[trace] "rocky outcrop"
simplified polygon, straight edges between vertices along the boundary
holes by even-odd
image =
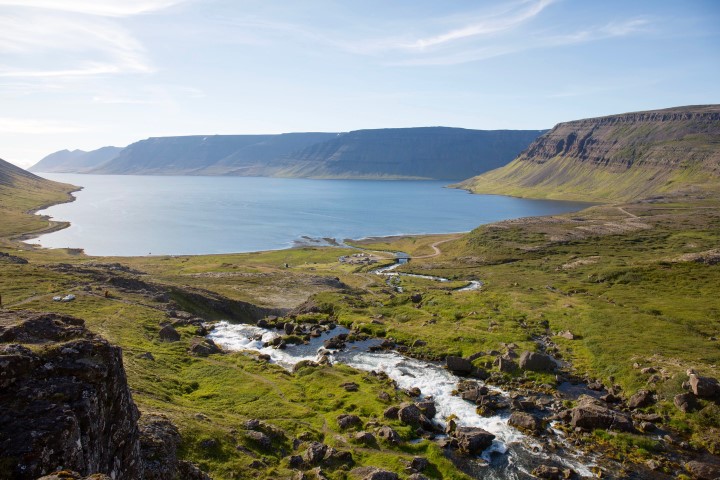
[[[524,370],[527,370],[543,372],[552,372],[557,368],[557,364],[553,357],[546,354],[524,351],[520,357],[519,362],[519,367]]]
[[[86,475],[101,473],[116,478],[142,478],[143,472],[137,423],[139,412],[132,401],[123,366],[121,349],[86,330],[82,319],[50,313],[16,312],[1,312],[0,317],[0,406],[0,463],[12,471],[12,479],[35,479],[55,471],[60,467]]]
[[[619,200],[637,198],[692,184],[716,181],[720,174],[720,105],[705,105],[621,114],[561,123],[535,141],[516,159],[506,166],[464,182],[459,186],[480,193],[499,193],[548,198],[603,199]]]

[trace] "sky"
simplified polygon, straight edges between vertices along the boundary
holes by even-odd
[[[90,150],[109,145],[121,147],[151,136],[301,132],[312,131],[337,132],[368,128],[446,126],[479,129],[545,129],[563,121],[626,112],[695,104],[720,103],[720,0],[604,0],[600,2],[580,0],[393,0],[334,1],[317,0],[0,0],[0,158],[27,168],[55,150]]]

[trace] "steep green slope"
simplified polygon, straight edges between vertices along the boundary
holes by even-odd
[[[71,192],[78,189],[71,185],[46,180],[5,161],[0,158],[0,219],[0,237],[5,237],[28,233],[33,233],[50,228],[56,228],[57,224],[39,216],[30,214],[30,212],[53,204],[72,200]]]
[[[632,113],[561,123],[537,140],[515,160],[507,166],[467,180],[457,186],[476,193],[504,194],[528,197],[601,201],[634,199],[696,186],[712,187],[720,184],[720,105],[681,107],[663,110]]]

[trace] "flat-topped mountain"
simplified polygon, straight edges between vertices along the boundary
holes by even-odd
[[[561,123],[535,141],[516,159],[506,166],[462,182],[459,186],[477,193],[507,194],[526,197],[595,200],[632,199],[677,190],[692,185],[699,185],[720,182],[720,105],[681,107],[651,111],[628,113]]]
[[[543,132],[538,130],[512,130],[484,131],[442,127],[363,130],[341,133],[292,133],[276,135],[231,135],[160,137],[146,139],[132,144],[103,161],[99,161],[101,155],[88,156],[98,151],[80,154],[64,151],[50,155],[33,167],[33,171],[44,171],[107,174],[170,175],[214,175],[269,176],[309,178],[424,179],[462,179],[506,164]]]
[[[73,150],[74,151],[64,150],[56,152],[45,157],[39,162],[30,168],[30,171],[36,172],[55,173],[84,173],[115,158],[123,149],[119,147],[107,146],[93,151]]]

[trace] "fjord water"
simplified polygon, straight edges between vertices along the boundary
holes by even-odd
[[[83,187],[74,202],[54,206],[40,212],[57,220],[71,222],[69,228],[41,236],[33,242],[49,248],[71,247],[82,248],[90,255],[132,256],[154,254],[205,254],[258,251],[288,248],[307,237],[344,239],[409,234],[462,232],[490,222],[521,217],[555,214],[579,210],[589,205],[584,203],[523,199],[493,195],[472,195],[465,191],[445,188],[448,182],[424,181],[318,180],[245,177],[159,176],[41,174],[46,178]]]

